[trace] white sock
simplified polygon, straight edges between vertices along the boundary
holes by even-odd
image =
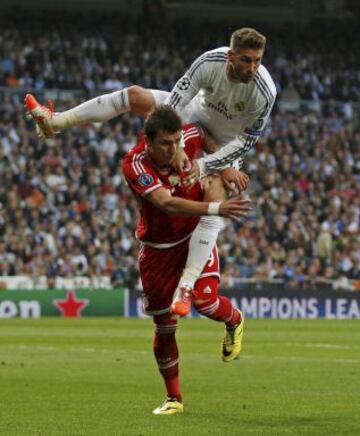
[[[203,270],[206,264],[209,259],[217,238],[219,231],[223,229],[224,225],[224,221],[222,218],[215,216],[209,217],[202,217],[199,222],[192,235],[189,242],[189,251],[185,268],[179,283],[186,283],[193,287]]]
[[[60,113],[54,114],[53,121],[53,128],[56,130],[62,130],[62,129],[82,124],[107,121],[115,116],[131,111],[128,93],[128,88],[123,89],[112,93],[99,96],[83,103],[69,110]]]

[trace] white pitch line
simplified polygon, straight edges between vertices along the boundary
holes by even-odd
[[[360,359],[356,359],[326,358],[327,357],[319,358],[311,358],[290,356],[273,356],[269,357],[263,356],[245,355],[241,355],[238,360],[244,359],[255,360],[270,361],[279,360],[287,362],[292,362],[296,363],[301,362],[313,362],[336,363],[353,363],[360,364]]]
[[[56,347],[48,346],[40,346],[18,345],[16,346],[9,346],[6,348],[10,348],[25,349],[23,350],[29,349],[33,350],[34,349],[48,351],[53,351],[58,349]]]
[[[315,348],[334,349],[353,349],[357,347],[350,346],[333,344],[321,343],[286,343],[283,345],[289,346],[302,347]]]

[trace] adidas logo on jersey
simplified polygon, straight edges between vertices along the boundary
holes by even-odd
[[[203,291],[204,294],[211,294],[212,290],[210,286],[207,286]]]

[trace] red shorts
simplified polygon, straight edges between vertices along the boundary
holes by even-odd
[[[143,291],[142,295],[144,312],[150,315],[159,315],[168,312],[172,301],[173,295],[181,277],[186,261],[188,253],[188,246],[189,240],[187,240],[171,248],[165,249],[158,249],[147,246],[143,246],[139,257],[139,268]],[[213,296],[217,294],[217,290],[213,289],[215,281],[217,286],[220,278],[219,271],[219,260],[216,246],[214,246],[211,256],[204,269],[200,279],[196,282],[193,293],[193,297],[199,299],[206,299],[206,295],[211,292]],[[218,279],[206,281],[206,277],[215,277]]]

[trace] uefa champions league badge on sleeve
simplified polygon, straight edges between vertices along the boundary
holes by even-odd
[[[144,187],[148,186],[152,184],[154,180],[153,176],[147,173],[144,173],[143,175],[142,173],[138,179],[139,186],[140,185]]]
[[[185,76],[179,81],[177,85],[178,89],[182,90],[182,91],[186,90],[190,87],[191,83],[188,77]]]

